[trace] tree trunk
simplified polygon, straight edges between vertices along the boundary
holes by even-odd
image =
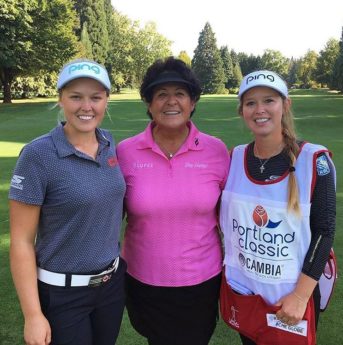
[[[3,99],[3,103],[12,103],[11,92],[11,86],[13,79],[13,70],[10,68],[4,68],[1,74],[1,79],[3,86],[3,93],[4,97]]]

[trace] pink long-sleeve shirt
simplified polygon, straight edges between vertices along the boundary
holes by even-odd
[[[229,155],[225,144],[217,138],[199,132],[192,122],[189,122],[190,131],[187,139],[177,153],[169,161],[154,141],[152,135],[153,123],[149,124],[145,131],[120,143],[117,148],[118,159],[127,184],[125,203],[127,215],[127,223],[122,254],[128,265],[128,273],[141,282],[156,286],[168,286],[172,287],[196,285],[211,278],[220,272],[222,264],[221,244],[217,228],[217,205],[221,192],[225,185],[229,168]]]

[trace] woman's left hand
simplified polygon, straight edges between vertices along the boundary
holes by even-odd
[[[307,301],[297,296],[295,292],[293,292],[281,298],[276,304],[276,306],[281,306],[281,308],[276,312],[276,316],[279,320],[288,325],[295,325],[301,321],[305,313],[306,307],[307,305]]]

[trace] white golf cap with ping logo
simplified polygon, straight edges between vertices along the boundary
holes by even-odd
[[[78,78],[90,78],[95,80],[102,84],[109,92],[111,89],[111,85],[107,71],[103,66],[93,61],[89,60],[78,59],[71,62],[63,66],[58,78],[57,85],[58,90],[62,89],[67,83]]]
[[[238,95],[239,98],[241,98],[243,94],[251,88],[260,86],[267,87],[271,88],[277,91],[285,97],[288,97],[288,89],[286,84],[284,80],[276,73],[271,71],[265,70],[256,71],[249,74],[244,77],[241,83]]]

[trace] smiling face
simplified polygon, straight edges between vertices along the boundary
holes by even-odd
[[[101,84],[95,80],[88,78],[78,78],[67,84],[62,90],[60,96],[59,104],[63,109],[66,122],[64,129],[69,135],[94,132],[96,127],[100,124],[104,117],[108,99],[106,91],[102,84]]]
[[[191,113],[194,109],[195,105],[195,101],[191,99],[188,89],[182,84],[168,84],[170,83],[158,86],[154,89],[151,103],[149,105],[148,109],[157,127],[164,129],[178,129],[185,127],[190,118]]]
[[[270,136],[274,137],[278,137],[282,135],[282,127],[281,120],[283,115],[284,107],[288,105],[290,99],[283,99],[277,91],[267,87],[254,87],[246,92],[242,97],[241,114],[243,117],[246,124],[256,137],[266,137]]]

